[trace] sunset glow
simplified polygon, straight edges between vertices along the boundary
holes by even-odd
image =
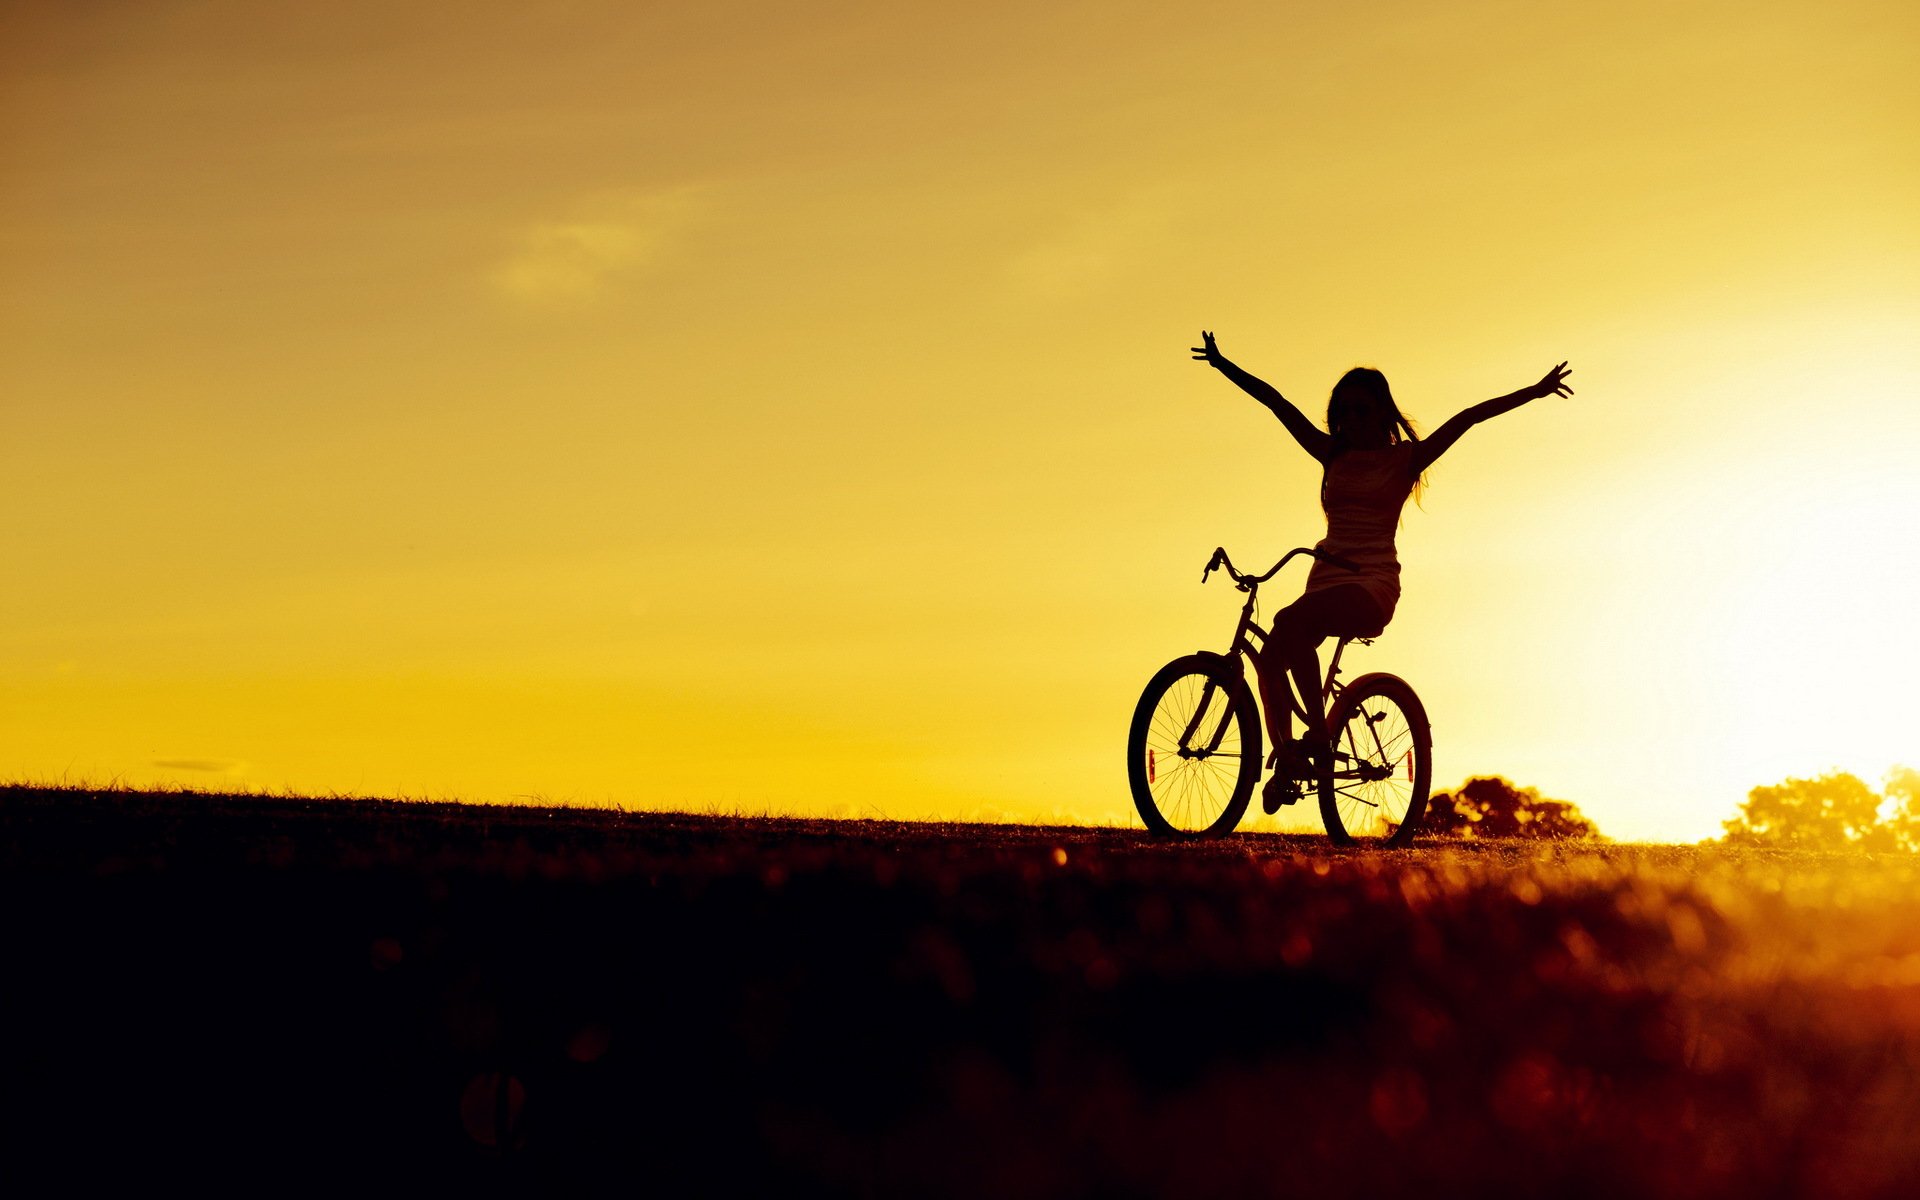
[[[1129,822],[1122,739],[1141,685],[1172,656],[1225,645],[1239,597],[1199,572],[1216,544],[1257,569],[1321,534],[1316,468],[1260,408],[1187,355],[1199,330],[1318,419],[1341,371],[1378,365],[1422,430],[1570,359],[1575,389],[1477,428],[1441,461],[1399,535],[1405,592],[1391,630],[1348,662],[1413,681],[1434,717],[1436,787],[1493,772],[1572,801],[1617,839],[1709,837],[1752,787],[1794,774],[1920,765],[1920,469],[1920,9],[1909,3],[1215,5],[1200,18],[1164,5],[378,4],[10,5],[0,12],[0,527],[11,585],[0,593],[0,776],[776,813]]]

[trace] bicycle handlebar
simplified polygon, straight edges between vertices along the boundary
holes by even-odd
[[[1223,547],[1217,547],[1203,572],[1202,581],[1203,585],[1215,569],[1224,569],[1233,580],[1238,590],[1246,591],[1269,579],[1294,558],[1303,554],[1346,570],[1356,572],[1361,569],[1358,565],[1345,558],[1311,547],[1298,547],[1288,552],[1268,571],[1258,576],[1250,576],[1235,569]]]

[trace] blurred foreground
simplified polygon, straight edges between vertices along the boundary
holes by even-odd
[[[1338,852],[1318,838],[1243,835],[1220,843],[1168,845],[1125,830],[747,820],[569,810],[0,788],[0,945],[8,975],[0,1034],[0,1176],[55,1170],[74,1188],[109,1175],[296,1182],[326,1173],[448,1191],[552,1184],[708,1194],[775,1182],[788,1191],[881,1194],[1278,1196],[1392,1194],[1892,1197],[1920,1193],[1920,867],[1913,858],[1716,849],[1490,842],[1392,853]]]

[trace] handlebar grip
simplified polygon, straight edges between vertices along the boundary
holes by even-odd
[[[1319,560],[1352,572],[1357,572],[1362,569],[1358,564],[1337,555],[1323,551],[1314,551],[1314,557]]]

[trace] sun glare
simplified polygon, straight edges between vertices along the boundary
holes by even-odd
[[[1898,760],[1916,755],[1914,687],[1920,680],[1920,636],[1911,599],[1920,592],[1920,562],[1909,549],[1920,544],[1920,499],[1910,478],[1892,478],[1868,465],[1853,473],[1756,503],[1739,552],[1730,556],[1721,578],[1709,584],[1721,622],[1709,642],[1711,677],[1721,681],[1707,707],[1718,715],[1723,753],[1757,784],[1838,767],[1873,781]]]

